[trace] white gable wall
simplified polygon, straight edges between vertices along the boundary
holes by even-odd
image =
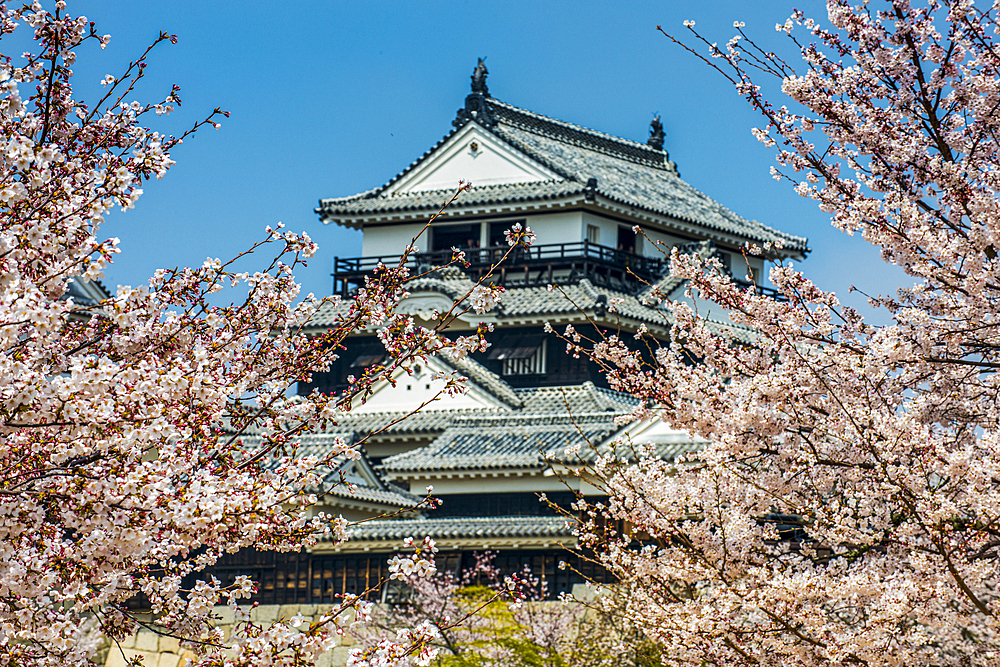
[[[687,432],[679,429],[673,428],[659,419],[655,418],[638,422],[633,422],[622,435],[626,435],[635,443],[677,444],[698,443],[705,445],[709,442],[700,437],[692,436]],[[608,443],[614,440],[617,435],[609,439]]]
[[[511,183],[530,182],[557,179],[558,175],[515,150],[474,123],[469,123],[443,146],[439,148],[422,163],[388,189],[388,194],[457,188],[459,181],[471,182],[475,187]]]
[[[443,380],[432,378],[437,371],[444,370],[444,366],[430,358],[426,364],[419,364],[420,370],[409,376],[400,368],[394,375],[396,387],[385,381],[376,386],[374,393],[364,404],[358,403],[351,410],[355,413],[390,412],[415,410],[424,403],[433,399],[445,385]],[[442,396],[425,407],[429,410],[445,410],[500,407],[500,403],[480,389],[467,382],[469,389],[466,393],[453,396]]]

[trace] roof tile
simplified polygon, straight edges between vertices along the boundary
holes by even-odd
[[[383,520],[364,523],[350,527],[348,531],[351,540],[377,541],[402,540],[410,536],[418,539],[427,536],[437,539],[515,537],[571,537],[573,532],[566,518],[559,516],[500,516],[496,517],[457,517]]]
[[[547,467],[546,455],[560,457],[566,448],[583,441],[594,443],[602,442],[622,427],[614,423],[615,412],[582,414],[574,412],[571,416],[550,414],[508,415],[501,417],[466,417],[458,419],[438,438],[428,446],[390,457],[383,462],[383,469],[391,473],[423,471],[508,469],[543,469]]]
[[[663,215],[750,240],[765,242],[781,240],[789,250],[807,251],[807,240],[743,218],[682,180],[665,152],[646,145],[548,117],[490,98],[487,102],[498,122],[488,130],[534,160],[548,167],[564,179],[486,186],[476,186],[463,193],[457,204],[463,206],[516,202],[540,201],[581,194],[587,189],[584,184],[594,177],[597,181],[596,194],[615,202]],[[436,210],[455,193],[443,190],[387,194],[387,187],[418,165],[454,134],[454,129],[434,147],[383,187],[354,196],[321,200],[318,212],[325,220],[376,213]]]
[[[373,197],[361,196],[337,199],[329,199],[321,201],[321,210],[325,215],[348,214],[354,215],[371,213],[437,210],[455,194],[455,188],[447,189],[398,193]],[[584,187],[580,182],[549,180],[543,181],[482,186],[473,186],[460,195],[456,205],[467,206],[495,204],[508,202],[529,201],[554,199],[583,192]]]

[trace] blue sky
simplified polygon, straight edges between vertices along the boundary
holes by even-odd
[[[859,238],[848,238],[830,227],[828,216],[768,175],[773,154],[749,134],[758,118],[724,80],[656,31],[657,24],[680,34],[683,19],[697,20],[698,28],[721,43],[731,36],[736,18],[765,43],[779,40],[773,26],[791,13],[791,0],[735,0],[599,2],[570,1],[418,2],[230,2],[70,0],[69,11],[85,15],[113,38],[105,52],[92,47],[80,53],[76,69],[77,95],[94,100],[102,76],[119,72],[162,30],[179,35],[177,45],[164,44],[154,54],[139,99],[163,98],[172,82],[180,85],[183,107],[155,127],[167,132],[179,132],[218,105],[232,113],[220,129],[200,132],[173,152],[177,164],[162,181],[151,182],[134,210],[110,215],[104,233],[121,238],[122,253],[106,275],[109,284],[141,284],[157,268],[201,263],[207,256],[229,258],[261,236],[265,226],[280,221],[292,230],[305,230],[320,243],[321,251],[298,276],[306,291],[329,294],[333,256],[360,255],[360,233],[321,225],[313,211],[319,198],[354,194],[383,184],[447,133],[467,91],[477,56],[487,57],[490,93],[506,102],[616,135],[644,141],[653,112],[661,113],[667,135],[665,145],[685,180],[742,215],[808,238],[813,251],[803,266],[810,277],[857,306],[864,298],[846,295],[852,284],[871,294],[891,292],[904,277]],[[823,3],[808,0],[797,7],[821,16]]]

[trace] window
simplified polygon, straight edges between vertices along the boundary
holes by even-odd
[[[432,226],[431,231],[431,251],[448,250],[453,247],[463,249],[471,247],[478,247],[480,238],[480,226],[477,222],[473,224],[449,225]]]
[[[409,592],[404,584],[388,579],[388,554],[316,554],[304,552],[279,552],[244,549],[234,554],[226,554],[204,572],[189,575],[184,582],[184,588],[193,586],[196,578],[217,577],[225,586],[232,585],[237,575],[246,574],[258,583],[258,591],[251,599],[261,604],[339,604],[347,594],[388,603],[405,603]],[[598,582],[610,583],[614,580],[602,567],[579,555],[565,552],[507,550],[497,552],[493,563],[503,576],[523,571],[526,566],[530,568],[533,575],[548,580],[547,599],[556,599],[560,593],[571,591],[574,584],[583,583],[588,578]],[[438,571],[459,574],[474,563],[471,552],[436,553],[435,560]],[[149,602],[140,594],[126,603],[130,609],[149,610]],[[570,566],[562,570],[557,566],[561,560]]]
[[[507,345],[494,347],[487,358],[493,361],[502,361],[501,375],[527,375],[544,374],[546,367],[546,355],[545,336],[540,334],[526,335],[516,340],[511,340]]]
[[[231,585],[238,574],[246,574],[258,582],[258,591],[252,598],[262,604],[336,604],[347,594],[369,598],[380,595],[380,584],[388,575],[387,555],[352,554],[348,555],[262,551],[244,549],[234,554],[226,554],[198,577],[204,577],[208,574],[215,576],[226,585]],[[190,575],[184,586],[193,586],[195,575]]]
[[[636,234],[631,227],[619,226],[618,230],[617,249],[627,252],[632,253],[636,252]]]
[[[590,243],[595,244],[599,244],[600,240],[600,228],[597,226],[588,224],[586,231],[586,240]]]
[[[412,588],[402,581],[389,579],[384,583],[381,595],[381,603],[384,605],[394,606],[407,605],[411,603],[414,597],[414,592]]]

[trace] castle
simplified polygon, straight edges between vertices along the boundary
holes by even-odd
[[[258,600],[262,605],[328,604],[346,593],[391,600],[392,590],[379,586],[404,538],[432,536],[440,549],[438,569],[463,569],[474,551],[494,550],[498,567],[507,573],[527,567],[546,581],[552,597],[589,578],[601,579],[603,573],[571,552],[577,539],[553,505],[569,511],[574,493],[594,493],[585,481],[554,464],[569,445],[584,444],[598,449],[622,435],[656,444],[664,457],[675,457],[705,444],[656,421],[618,424],[636,405],[630,397],[610,390],[593,362],[565,353],[565,345],[543,327],[572,325],[585,334],[599,329],[633,333],[641,327],[664,340],[671,326],[654,293],[685,299],[685,284],[668,276],[665,249],[714,254],[740,283],[763,276],[762,259],[743,255],[744,244],[781,241],[783,258],[804,259],[807,241],[741,217],[684,182],[664,147],[665,136],[659,116],[652,121],[646,143],[616,137],[513,106],[490,95],[486,68],[481,59],[472,76],[471,90],[444,138],[385,184],[357,195],[321,200],[316,211],[322,222],[363,230],[362,256],[334,260],[334,291],[348,297],[379,262],[393,263],[410,240],[454,193],[460,180],[473,183],[419,239],[411,260],[414,270],[448,263],[454,246],[465,250],[468,266],[433,272],[409,283],[400,310],[426,320],[467,292],[507,248],[503,232],[518,222],[538,235],[530,250],[516,252],[491,279],[506,289],[499,307],[484,316],[462,316],[457,325],[459,334],[474,330],[484,318],[496,325],[489,349],[457,362],[435,355],[395,384],[383,383],[330,433],[309,435],[302,451],[322,453],[332,438],[367,439],[362,458],[345,462],[336,473],[348,482],[321,499],[321,509],[355,520],[385,513],[397,516],[355,525],[346,544],[323,543],[302,554],[248,551],[225,557],[211,572],[222,580],[245,573],[259,582]],[[300,393],[341,391],[350,375],[382,360],[386,352],[372,330],[353,336],[330,372],[299,388]],[[399,423],[392,423],[439,392],[435,373],[456,371],[468,378],[466,394],[439,400]],[[439,509],[397,513],[418,502],[428,484],[443,502]],[[321,311],[313,326],[316,333],[332,325],[335,311]],[[732,328],[722,313],[715,324]],[[732,329],[750,340],[752,332]]]

